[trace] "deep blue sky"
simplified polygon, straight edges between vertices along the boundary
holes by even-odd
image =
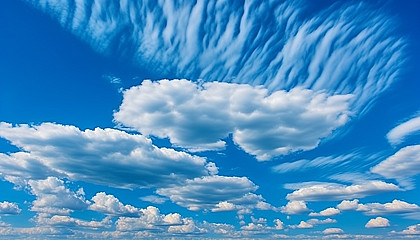
[[[316,1],[262,3],[250,1],[229,4],[218,1],[177,4],[140,1],[103,2],[89,1],[2,1],[0,5],[0,238],[79,238],[83,239],[124,238],[269,238],[314,239],[343,237],[351,239],[367,238],[396,239],[420,234],[420,207],[418,186],[420,182],[420,115],[419,80],[420,52],[419,3],[415,1]]]

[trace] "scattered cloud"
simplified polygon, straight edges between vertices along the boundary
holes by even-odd
[[[308,215],[310,216],[314,216],[312,217],[321,216],[333,216],[341,213],[339,209],[334,208],[330,207],[331,208],[328,208],[324,210],[323,210],[318,213],[313,212]]]
[[[334,219],[328,218],[326,219],[321,220],[319,219],[310,219],[306,221],[302,221],[297,225],[289,225],[289,228],[294,229],[306,229],[313,228],[317,225],[326,224],[336,223],[337,221]]]
[[[406,227],[408,228],[404,230],[400,232],[398,232],[392,231],[391,233],[401,234],[406,235],[420,235],[420,224],[415,224],[417,225],[413,225]]]
[[[168,197],[173,202],[181,206],[186,207],[191,210],[196,211],[205,209],[215,211],[230,211],[234,209],[241,210],[243,211],[249,209],[257,208],[257,204],[265,201],[262,197],[253,193],[258,187],[246,177],[234,177],[218,176],[214,176],[209,176],[188,180],[183,184],[184,185],[164,188],[159,188],[156,192],[160,195]]]
[[[385,228],[390,226],[390,223],[388,219],[381,217],[376,217],[378,218],[371,219],[366,223],[365,227],[368,228]]]
[[[328,228],[324,230],[323,233],[326,234],[342,234],[345,232],[340,228]]]
[[[337,206],[338,209],[342,211],[356,210],[358,209],[360,204],[358,199],[353,199],[355,200],[344,200],[339,204]]]
[[[287,154],[299,150],[307,150],[315,148],[322,138],[329,136],[333,130],[345,124],[349,118],[348,105],[351,95],[338,95],[330,96],[322,92],[316,92],[299,88],[295,88],[289,91],[277,91],[269,94],[267,90],[261,87],[253,87],[249,85],[214,82],[199,84],[186,80],[162,80],[154,82],[145,79],[140,86],[136,86],[124,91],[124,98],[119,111],[113,114],[116,121],[128,127],[132,127],[145,135],[152,135],[162,138],[168,137],[173,144],[193,151],[222,149],[225,145],[224,139],[233,133],[233,140],[245,151],[256,156],[258,160],[268,160],[275,156]]]
[[[280,208],[280,209],[282,213],[294,215],[295,214],[302,214],[310,211],[310,209],[308,209],[305,202],[303,201],[290,201],[286,204],[287,205]]]
[[[6,175],[24,178],[34,175],[34,179],[49,174],[61,177],[122,188],[161,186],[181,182],[186,179],[210,174],[208,166],[212,167],[211,172],[214,173],[214,165],[207,165],[205,158],[190,155],[184,152],[180,152],[167,148],[159,148],[153,145],[150,140],[141,135],[131,134],[115,129],[106,129],[96,128],[92,130],[87,129],[83,131],[74,126],[56,124],[52,123],[43,123],[39,125],[13,125],[6,123],[0,123],[0,136],[8,140],[14,145],[24,150],[26,153],[17,153],[9,155],[2,154],[1,157],[7,161],[0,161],[0,165]],[[18,159],[15,165],[22,164],[22,166],[11,165],[11,161]],[[36,173],[39,168],[41,173]]]
[[[414,184],[412,181],[412,177],[416,175],[420,174],[420,145],[411,145],[413,146],[408,146],[401,149],[393,155],[389,157],[377,165],[371,168],[371,172],[379,174],[387,178],[391,178],[395,179],[404,187],[408,189],[414,189]]]
[[[374,180],[376,181],[368,181],[351,185],[346,185],[334,183],[323,182],[292,184],[286,184],[284,188],[291,189],[296,189],[294,192],[287,194],[286,198],[289,200],[316,201],[335,200],[340,200],[349,199],[374,195],[379,193],[397,191],[402,191],[399,187],[391,183],[387,183],[382,181]]]
[[[30,187],[31,193],[36,196],[36,199],[32,202],[32,206],[31,210],[39,213],[43,213],[61,215],[67,215],[71,212],[75,210],[82,210],[88,208],[88,202],[85,200],[83,190],[79,188],[79,191],[75,192],[71,191],[65,186],[64,181],[55,177],[49,177],[44,180],[29,180],[28,183]]]
[[[74,227],[83,227],[97,229],[111,228],[112,224],[112,221],[107,217],[99,221],[91,220],[93,221],[87,221],[78,219],[68,216],[59,215],[55,215],[51,216],[50,214],[40,213],[35,217],[34,221],[37,225],[42,226],[54,226],[71,228]]]
[[[103,192],[98,192],[100,193],[96,193],[96,195],[92,197],[93,204],[90,205],[89,208],[91,210],[104,213],[105,214],[113,216],[135,216],[139,214],[139,209],[136,208],[130,205],[123,205],[115,196],[111,195],[109,195]]]
[[[420,212],[420,207],[416,204],[411,204],[400,200],[394,199],[392,202],[383,204],[379,203],[368,203],[364,204],[360,203],[358,199],[355,199],[350,201],[346,200],[342,201],[341,203],[337,205],[337,208],[343,211],[349,211],[351,210],[356,211],[360,211],[367,215],[380,215],[399,214],[403,214],[416,212]]]
[[[16,215],[20,213],[21,211],[21,210],[17,204],[15,203],[4,201],[2,202],[0,202],[0,215]]]
[[[400,124],[394,128],[390,131],[388,133],[386,136],[388,140],[388,142],[394,145],[396,145],[402,143],[407,136],[411,135],[420,131],[420,116],[416,116]]]

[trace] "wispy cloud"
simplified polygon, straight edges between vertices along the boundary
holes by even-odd
[[[375,166],[371,168],[371,172],[379,174],[387,178],[391,178],[395,179],[404,187],[408,189],[414,188],[414,185],[412,177],[416,175],[420,174],[420,145],[414,145],[412,146],[408,146],[403,148],[398,151],[393,155],[389,157]]]
[[[164,76],[170,73],[176,76],[191,79],[203,79],[207,81],[229,81],[259,85],[265,85],[269,90],[290,89],[298,85],[302,87],[317,90],[325,90],[332,94],[354,94],[353,105],[354,109],[360,109],[366,106],[390,85],[398,76],[403,61],[405,41],[393,35],[394,21],[377,9],[365,3],[334,5],[309,17],[302,14],[303,6],[293,1],[286,1],[282,3],[254,1],[238,1],[233,4],[225,1],[187,2],[180,3],[172,1],[157,2],[153,1],[77,1],[73,3],[54,0],[25,0],[53,16],[63,26],[87,42],[99,53],[129,55],[141,66],[147,67]]]
[[[416,116],[400,124],[388,132],[387,137],[388,141],[392,144],[395,145],[401,143],[407,136],[420,132],[420,116]]]

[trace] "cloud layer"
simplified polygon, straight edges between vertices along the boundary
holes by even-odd
[[[124,98],[119,110],[113,115],[116,121],[126,126],[131,127],[146,135],[153,135],[162,138],[168,137],[173,144],[187,148],[193,151],[219,149],[224,147],[225,143],[222,139],[226,138],[233,133],[233,139],[240,147],[260,160],[267,160],[277,155],[287,154],[294,151],[312,149],[317,146],[321,138],[329,136],[333,130],[345,124],[348,120],[350,95],[338,95],[330,96],[322,92],[316,92],[299,88],[295,88],[289,91],[276,91],[270,94],[265,88],[252,86],[245,84],[235,84],[212,82],[197,84],[187,80],[162,80],[155,82],[145,80],[141,85],[130,88],[124,92]]]

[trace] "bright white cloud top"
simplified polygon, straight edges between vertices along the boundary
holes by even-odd
[[[417,116],[406,121],[397,126],[390,131],[388,132],[387,137],[388,141],[392,144],[398,144],[402,142],[407,137],[412,134],[418,133],[420,130],[420,116]]]
[[[139,86],[133,87],[125,91],[123,101],[118,112],[114,113],[115,120],[126,126],[131,127],[146,135],[153,135],[162,138],[168,137],[173,144],[187,148],[193,151],[218,149],[223,148],[225,144],[223,140],[233,133],[233,140],[245,151],[256,156],[258,160],[268,160],[277,155],[283,155],[299,150],[307,150],[315,148],[318,144],[321,138],[329,136],[333,130],[345,124],[349,117],[349,101],[352,95],[339,95],[329,96],[322,92],[316,92],[299,88],[295,88],[289,91],[276,91],[270,94],[263,87],[255,87],[245,84],[238,84],[210,82],[201,85],[185,80],[163,80],[155,82],[146,80]]]

